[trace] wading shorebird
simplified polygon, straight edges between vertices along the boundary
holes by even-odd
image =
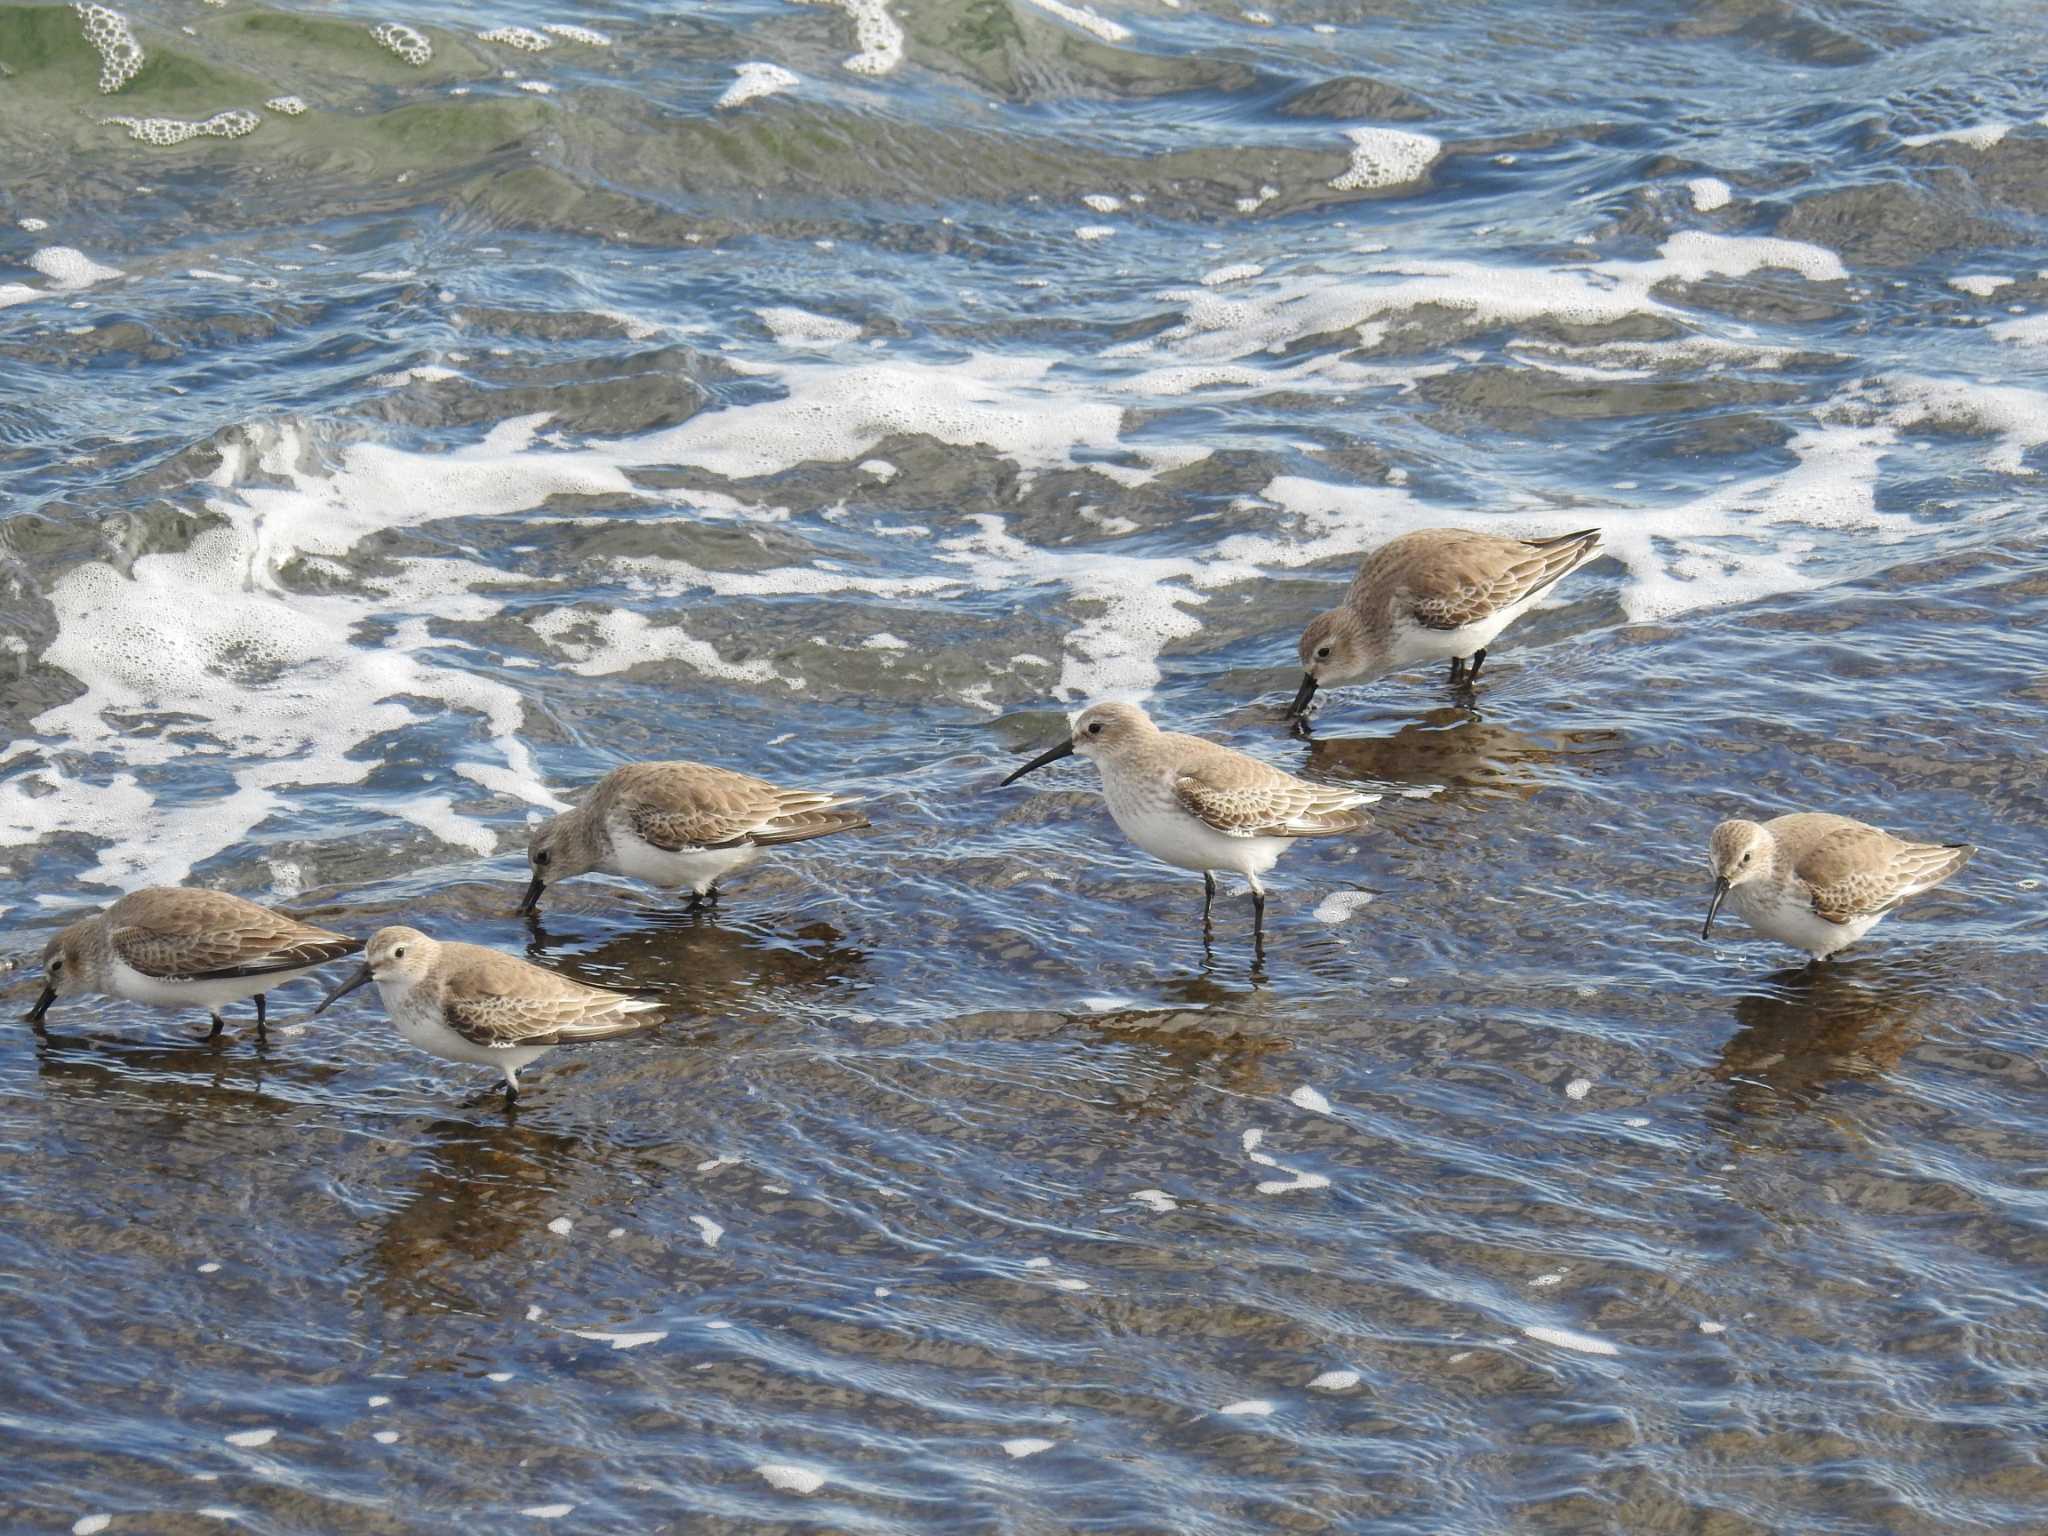
[[[1317,689],[1449,658],[1451,685],[1476,682],[1490,643],[1560,579],[1598,554],[1600,530],[1594,528],[1543,540],[1522,540],[1465,529],[1439,528],[1414,531],[1391,540],[1367,554],[1341,606],[1318,615],[1303,632],[1298,649],[1305,676],[1287,714],[1303,718]]]
[[[231,894],[198,888],[152,887],[123,896],[101,914],[73,922],[49,940],[42,954],[44,989],[26,1018],[42,1034],[44,1014],[59,997],[93,993],[167,1008],[199,1007],[209,1011],[212,1026],[206,1039],[218,1038],[226,1026],[219,1010],[229,1004],[254,997],[258,1040],[266,1040],[266,992],[363,948],[362,941],[304,923]]]
[[[870,825],[846,798],[827,792],[783,789],[743,773],[688,761],[627,764],[604,775],[576,808],[552,818],[534,829],[528,851],[531,878],[519,911],[533,911],[547,885],[594,870],[620,875],[665,888],[689,888],[694,908],[708,893],[715,902],[717,882],[726,874],[756,860],[762,849]]]
[[[1796,813],[1760,823],[1736,818],[1719,823],[1711,835],[1709,861],[1715,883],[1701,937],[1707,938],[1724,903],[1760,933],[1806,952],[1814,964],[1861,938],[1903,900],[1944,883],[1964,867],[1976,850],[1969,843],[1933,844],[1908,841],[1851,818],[1825,813]]]
[[[660,1022],[659,1003],[585,985],[496,950],[460,942],[438,942],[412,927],[390,926],[371,935],[359,973],[325,997],[309,1017],[320,1014],[341,997],[374,980],[388,1016],[408,1043],[446,1060],[490,1067],[503,1073],[508,1106],[519,1100],[518,1071],[558,1045],[603,1040],[640,1032]]]
[[[1204,936],[1208,935],[1217,869],[1244,875],[1254,899],[1255,953],[1262,956],[1265,895],[1260,879],[1296,838],[1361,831],[1369,821],[1357,808],[1379,796],[1301,780],[1258,759],[1201,738],[1161,731],[1139,707],[1112,701],[1089,707],[1076,719],[1070,736],[1005,777],[1003,786],[1075,752],[1096,761],[1106,801],[1116,823],[1141,849],[1166,863],[1204,873]]]

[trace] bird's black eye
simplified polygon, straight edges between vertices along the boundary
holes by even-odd
[[[52,959],[49,964],[48,969],[49,973],[53,976],[61,972],[63,965],[63,960],[61,956]]]
[[[547,866],[550,861],[551,855],[548,851],[543,850],[536,853],[534,861],[537,866],[543,867]]]
[[[1316,650],[1315,654],[1318,659],[1327,659],[1331,652],[1331,646],[1325,645]]]
[[[400,946],[393,949],[393,959],[402,959],[406,953],[405,947]]]
[[[1102,723],[1098,721],[1090,723],[1087,729],[1090,735],[1100,735],[1102,728]]]

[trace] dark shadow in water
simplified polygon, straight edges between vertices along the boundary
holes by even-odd
[[[1618,750],[1623,736],[1617,729],[1583,729],[1535,736],[1484,719],[1471,708],[1440,708],[1386,737],[1315,737],[1310,741],[1306,767],[1326,778],[1372,784],[1438,785],[1493,794],[1528,796],[1558,780],[1558,768]]]
[[[1878,1079],[1897,1068],[1906,1052],[1921,1038],[1921,1026],[1942,980],[1917,961],[1834,961],[1773,972],[1733,1005],[1738,1031],[1724,1044],[1711,1075],[1728,1084],[1727,1107],[1743,1114],[1769,1114],[1811,1107],[1838,1082]]]
[[[203,1113],[208,1103],[263,1107],[280,1112],[299,1108],[295,1099],[265,1093],[266,1081],[276,1081],[314,1090],[339,1075],[333,1064],[292,1056],[292,1037],[279,1039],[275,1031],[268,1046],[256,1048],[252,1029],[242,1041],[229,1034],[213,1040],[129,1042],[126,1037],[51,1029],[46,1036],[36,1037],[37,1069],[44,1086],[54,1095],[136,1100],[179,1113]]]
[[[517,1300],[515,1283],[504,1296],[490,1294],[524,1271],[523,1264],[497,1262],[523,1242],[539,1245],[553,1239],[546,1225],[569,1181],[592,1161],[585,1138],[520,1123],[516,1113],[500,1117],[485,1113],[473,1118],[440,1118],[407,1131],[419,1163],[404,1201],[384,1218],[368,1253],[368,1290],[386,1307],[400,1312],[456,1312],[496,1316]]]
[[[755,916],[741,921],[725,921],[708,909],[653,913],[639,926],[592,941],[570,926],[576,918],[558,918],[551,928],[538,912],[529,918],[526,957],[590,985],[666,996],[691,1013],[724,1013],[749,996],[792,989],[809,990],[850,983],[858,978],[868,958],[863,950],[846,943],[846,933],[818,919],[789,930],[777,928],[772,917]]]
[[[1289,1039],[1268,1029],[1269,1020],[1217,1008],[1135,1008],[1067,1016],[1069,1025],[1144,1054],[1155,1071],[1141,1078],[1096,1086],[1129,1114],[1168,1114],[1184,1101],[1189,1090],[1199,1087],[1250,1094],[1273,1092],[1262,1069],[1265,1057],[1292,1049]],[[1185,994],[1190,1003],[1208,1002],[1211,991],[1218,1000],[1242,999],[1244,994],[1213,989],[1197,977],[1168,984],[1165,991]]]

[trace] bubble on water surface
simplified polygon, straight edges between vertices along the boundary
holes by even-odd
[[[1020,1437],[1002,1441],[1001,1445],[1006,1454],[1014,1459],[1024,1459],[1055,1447],[1056,1442],[1038,1438]]]
[[[371,35],[378,43],[414,67],[423,67],[431,60],[433,52],[431,42],[421,33],[412,27],[403,23],[387,22],[371,27]]]
[[[735,65],[735,79],[717,99],[714,105],[719,109],[729,109],[794,88],[800,83],[798,75],[771,62],[751,61]]]
[[[98,80],[99,91],[109,94],[117,92],[139,72],[145,62],[145,56],[125,17],[105,5],[94,3],[77,3],[72,7],[83,23],[86,39],[99,54],[102,62]]]
[[[826,1480],[823,1474],[809,1467],[794,1464],[776,1463],[763,1463],[754,1469],[770,1486],[779,1490],[808,1495],[823,1486]]]
[[[256,112],[235,108],[225,110],[203,120],[193,121],[165,118],[138,118],[117,116],[101,119],[103,125],[124,127],[132,140],[160,147],[172,147],[202,137],[236,139],[254,132],[262,121]]]

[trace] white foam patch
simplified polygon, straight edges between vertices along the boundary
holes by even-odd
[[[1199,280],[1205,287],[1218,287],[1252,279],[1263,275],[1266,269],[1257,263],[1239,263],[1216,268],[1202,275]]]
[[[1253,213],[1279,195],[1279,189],[1268,184],[1260,187],[1255,195],[1236,199],[1235,208],[1242,213]]]
[[[1687,186],[1694,209],[1703,213],[1716,211],[1727,206],[1732,201],[1733,193],[1728,183],[1712,176],[1690,179]]]
[[[731,109],[796,87],[800,83],[798,75],[780,66],[766,61],[749,61],[735,65],[735,79],[716,100],[715,107],[719,109]]]
[[[797,3],[832,5],[847,12],[853,18],[859,52],[844,61],[844,67],[853,72],[877,76],[891,72],[902,62],[905,34],[889,13],[884,0],[797,0]]]
[[[1106,225],[1090,225],[1076,228],[1074,232],[1075,238],[1085,243],[1092,243],[1113,237],[1117,232],[1116,226]]]
[[[1923,147],[1938,143],[1953,142],[1982,152],[1998,145],[2016,126],[2008,122],[1994,121],[1958,128],[1900,137],[1900,143],[1909,147]]]
[[[27,232],[35,233],[47,230],[49,226],[46,220],[31,215],[17,220],[18,227]]]
[[[1342,923],[1360,912],[1374,900],[1372,893],[1352,891],[1338,891],[1324,898],[1314,910],[1313,915],[1317,921],[1333,925]]]
[[[1959,379],[1890,374],[1879,381],[1877,393],[1892,406],[1892,419],[1901,429],[1921,428],[1995,437],[1999,442],[1982,460],[1989,469],[2023,477],[2036,473],[2022,462],[2025,454],[2048,443],[2048,394],[2014,386],[1979,384]]]
[[[669,1336],[667,1330],[658,1330],[638,1332],[614,1332],[595,1330],[571,1330],[574,1335],[587,1340],[608,1343],[613,1351],[624,1351],[638,1348],[664,1340]]]
[[[392,1400],[388,1395],[371,1395],[366,1401],[367,1406],[374,1409],[388,1406]]]
[[[1217,1413],[1224,1416],[1243,1416],[1262,1417],[1271,1415],[1277,1409],[1273,1401],[1266,1399],[1254,1398],[1236,1401],[1225,1405],[1217,1409]]]
[[[1013,1459],[1023,1459],[1055,1448],[1056,1442],[1045,1439],[1025,1437],[1020,1437],[1001,1441],[1002,1450]]]
[[[83,26],[86,39],[102,58],[97,88],[103,93],[116,93],[139,72],[145,62],[145,55],[134,36],[124,16],[102,4],[80,0],[72,6]]]
[[[29,257],[29,265],[48,279],[51,292],[73,292],[124,276],[121,270],[93,261],[75,248],[57,246],[38,249]]]
[[[779,1490],[808,1495],[824,1485],[825,1476],[814,1469],[796,1464],[764,1463],[754,1469],[770,1486]]]
[[[399,1432],[392,1430],[382,1429],[373,1432],[372,1436],[373,1440],[380,1444],[388,1445],[397,1443],[400,1438]]]
[[[1161,1189],[1143,1189],[1132,1193],[1129,1198],[1142,1204],[1156,1214],[1164,1214],[1179,1208],[1179,1203],[1175,1197]]]
[[[255,1449],[268,1445],[275,1439],[278,1432],[274,1427],[256,1429],[230,1433],[224,1437],[226,1443],[242,1448]]]
[[[1081,202],[1092,211],[1106,215],[1121,210],[1124,205],[1122,198],[1107,194],[1089,194],[1081,197]]]
[[[703,1242],[708,1247],[716,1248],[725,1230],[721,1224],[706,1216],[693,1214],[689,1219],[698,1229]]]
[[[79,1517],[71,1526],[72,1536],[96,1536],[107,1529],[112,1521],[112,1515],[107,1513],[97,1513]]]
[[[1576,1100],[1582,1100],[1587,1096],[1592,1087],[1591,1081],[1584,1078],[1576,1078],[1566,1084],[1563,1091],[1567,1097]]]
[[[384,23],[371,27],[371,36],[381,45],[415,68],[422,67],[431,60],[433,51],[430,41],[421,33],[412,27],[401,23]]]
[[[1343,191],[1387,189],[1419,180],[1442,152],[1441,141],[1429,135],[1403,130],[1378,127],[1359,127],[1345,130],[1352,147],[1350,168],[1329,183],[1332,189]]]
[[[1360,1373],[1353,1370],[1334,1370],[1321,1373],[1306,1383],[1311,1390],[1334,1392],[1348,1390],[1358,1385],[1361,1379]]]
[[[266,109],[287,116],[295,116],[302,115],[308,111],[307,104],[297,95],[283,95],[267,100],[264,104]]]
[[[1947,281],[1950,287],[1980,298],[1991,298],[1999,289],[2012,284],[2016,280],[2011,276],[1987,274],[1968,274],[1952,277]]]
[[[562,1518],[572,1513],[575,1505],[567,1503],[554,1503],[527,1507],[520,1510],[522,1516],[544,1520],[553,1520]]]
[[[676,661],[707,677],[758,684],[779,682],[794,690],[803,688],[803,679],[780,676],[769,661],[759,660],[728,662],[710,642],[693,638],[678,625],[655,625],[644,615],[631,609],[617,608],[596,612],[563,608],[533,618],[531,628],[569,659],[568,670],[586,676],[611,675],[651,662]]]
[[[1988,329],[1988,334],[1996,340],[2027,345],[2048,345],[2048,312],[1993,324]]]
[[[828,348],[859,338],[862,327],[856,323],[834,317],[822,316],[792,307],[781,306],[759,309],[754,312],[781,346],[796,348]]]
[[[507,25],[476,34],[481,41],[501,44],[525,51],[538,53],[552,48],[554,40],[549,35],[524,27]]]
[[[1297,1107],[1316,1114],[1327,1115],[1332,1113],[1330,1102],[1322,1093],[1312,1086],[1305,1084],[1295,1089],[1289,1096],[1289,1101]]]
[[[1603,1356],[1616,1356],[1620,1351],[1609,1341],[1568,1330],[1539,1325],[1523,1328],[1523,1335],[1536,1341],[1579,1352]]]
[[[580,25],[561,23],[545,23],[540,30],[558,39],[600,48],[612,46],[612,39],[606,34]]]
[[[1128,40],[1132,35],[1129,28],[1101,16],[1087,7],[1070,5],[1061,0],[1028,0],[1032,5],[1108,43],[1118,43]]]
[[[567,1237],[574,1229],[574,1221],[570,1218],[565,1216],[552,1219],[547,1225],[547,1230],[554,1235]]]

